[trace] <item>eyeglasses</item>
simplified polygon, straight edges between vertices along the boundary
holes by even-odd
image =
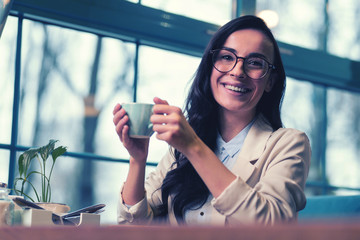
[[[216,50],[211,50],[210,52],[212,55],[212,61],[214,68],[220,72],[225,73],[229,72],[234,69],[239,59],[243,59],[243,70],[246,75],[251,78],[256,80],[265,77],[269,70],[270,69],[275,69],[275,66],[271,64],[263,58],[256,56],[251,56],[246,58],[242,57],[238,57],[236,54],[229,50],[225,49],[218,49]]]

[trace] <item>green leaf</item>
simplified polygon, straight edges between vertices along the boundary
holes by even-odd
[[[18,167],[20,178],[24,173],[25,170],[24,157],[22,153],[19,157],[18,162]]]
[[[48,144],[40,148],[40,153],[41,157],[43,160],[43,162],[46,162],[50,154],[53,150],[55,146],[55,142],[56,144],[57,140],[50,140]]]
[[[27,172],[31,162],[33,158],[35,158],[39,150],[38,148],[34,149],[29,149],[24,152],[20,155],[18,160],[19,172],[20,176],[25,175],[26,175]]]
[[[62,146],[61,146],[57,147],[57,148],[53,150],[52,155],[53,161],[55,164],[56,159],[60,156],[64,154],[67,150],[67,148]]]

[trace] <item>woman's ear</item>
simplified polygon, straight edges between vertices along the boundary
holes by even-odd
[[[273,73],[273,75],[272,73],[267,81],[265,88],[265,92],[270,92],[272,89],[275,83],[276,79],[276,73]]]

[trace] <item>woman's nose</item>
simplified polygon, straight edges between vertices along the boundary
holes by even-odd
[[[235,76],[239,78],[244,78],[246,75],[243,69],[243,63],[244,63],[243,59],[239,58],[239,60],[238,58],[234,67],[230,72],[230,76],[231,75]]]

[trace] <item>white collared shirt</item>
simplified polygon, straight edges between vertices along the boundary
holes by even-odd
[[[217,148],[215,151],[216,156],[221,160],[226,167],[230,170],[233,166],[242,147],[246,137],[249,131],[255,120],[253,120],[239,133],[232,139],[228,142],[224,141],[218,132],[217,139]],[[186,224],[190,225],[203,224],[209,224],[211,221],[211,214],[213,210],[211,203],[213,196],[210,194],[207,201],[201,208],[194,210],[190,210],[186,211],[184,217]]]

